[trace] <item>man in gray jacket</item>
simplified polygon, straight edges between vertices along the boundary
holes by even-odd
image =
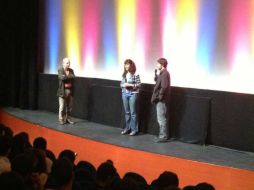
[[[167,106],[169,102],[170,94],[170,75],[168,71],[167,70],[167,66],[168,62],[165,58],[161,58],[157,60],[157,70],[155,70],[155,78],[156,84],[155,84],[151,100],[152,104],[156,104],[157,120],[159,124],[159,134],[157,138],[156,137],[155,142],[167,142],[168,140],[167,116]],[[159,72],[158,74],[156,73]]]
[[[62,68],[61,66],[58,70],[59,87],[58,88],[57,95],[59,98],[59,123],[62,125],[66,123],[74,124],[74,123],[70,118],[70,113],[72,109],[73,96],[74,80],[75,77],[74,72],[70,67],[70,59],[68,58],[64,58],[62,62]]]

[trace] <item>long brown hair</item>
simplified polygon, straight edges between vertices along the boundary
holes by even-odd
[[[131,65],[130,66],[129,72],[132,74],[134,74],[136,71],[136,66],[134,62],[130,59],[126,59],[124,62],[124,71],[122,75],[123,78],[125,78],[128,71],[126,71],[125,66],[127,64]]]

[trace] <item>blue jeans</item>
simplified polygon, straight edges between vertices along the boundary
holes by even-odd
[[[124,94],[123,92],[122,97],[125,114],[125,126],[124,130],[128,130],[127,131],[131,130],[133,132],[138,132],[138,127],[137,110],[137,105],[138,95],[137,93],[129,94]]]
[[[159,101],[156,105],[157,116],[157,120],[159,124],[159,138],[168,138],[168,134],[167,121],[166,114],[167,116],[167,106],[165,102]]]

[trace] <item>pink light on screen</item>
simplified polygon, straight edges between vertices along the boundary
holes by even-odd
[[[96,66],[95,63],[96,63],[96,59],[98,55],[99,47],[99,40],[100,35],[99,31],[101,30],[101,26],[100,22],[101,16],[101,1],[99,0],[85,0],[83,6],[83,10],[82,37],[82,57],[83,71],[86,75],[88,74],[92,74]]]
[[[241,64],[247,63],[250,59],[251,51],[251,20],[250,22],[251,14],[251,8],[250,1],[247,1],[231,0],[229,6],[229,26],[228,30],[229,38],[228,45],[230,70],[232,71],[233,67],[240,68],[241,68]]]
[[[176,44],[175,39],[176,41],[176,22],[175,18],[176,14],[176,10],[177,0],[167,1],[169,0],[161,0],[160,7],[161,12],[160,19],[160,28],[161,35],[160,33],[161,38],[162,50],[162,56],[167,57],[169,57],[170,51],[171,53],[173,52],[175,48],[174,47]]]
[[[150,44],[151,26],[152,22],[151,24],[152,14],[151,16],[152,9],[151,11],[152,5],[152,0],[138,0],[137,3],[137,16],[136,43],[137,41],[136,48],[136,53],[139,54],[134,57],[136,57],[136,61],[139,69],[144,71],[145,69],[145,64],[148,58],[147,59],[148,48]]]
[[[254,1],[251,1],[251,32],[252,30],[251,35],[251,45],[252,53],[251,51],[253,63],[254,65]]]

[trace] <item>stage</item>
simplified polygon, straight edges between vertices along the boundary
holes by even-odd
[[[93,163],[97,167],[99,164],[107,159],[112,159],[121,175],[129,171],[135,171],[141,174],[150,182],[158,176],[162,171],[167,170],[173,171],[177,173],[180,179],[180,185],[194,184],[202,181],[206,181],[215,185],[218,189],[229,190],[239,189],[242,185],[247,189],[253,189],[254,185],[254,153],[234,150],[221,147],[211,146],[203,146],[175,141],[166,143],[153,143],[154,135],[146,134],[141,134],[136,136],[120,135],[121,129],[87,121],[82,119],[74,118],[75,124],[59,125],[56,113],[44,111],[38,111],[24,110],[8,107],[1,110],[0,122],[11,127],[15,134],[25,130],[30,136],[30,141],[39,136],[43,136],[47,139],[49,149],[53,150],[57,156],[60,151],[64,149],[71,149],[77,152],[78,156],[77,160],[87,160]]]

